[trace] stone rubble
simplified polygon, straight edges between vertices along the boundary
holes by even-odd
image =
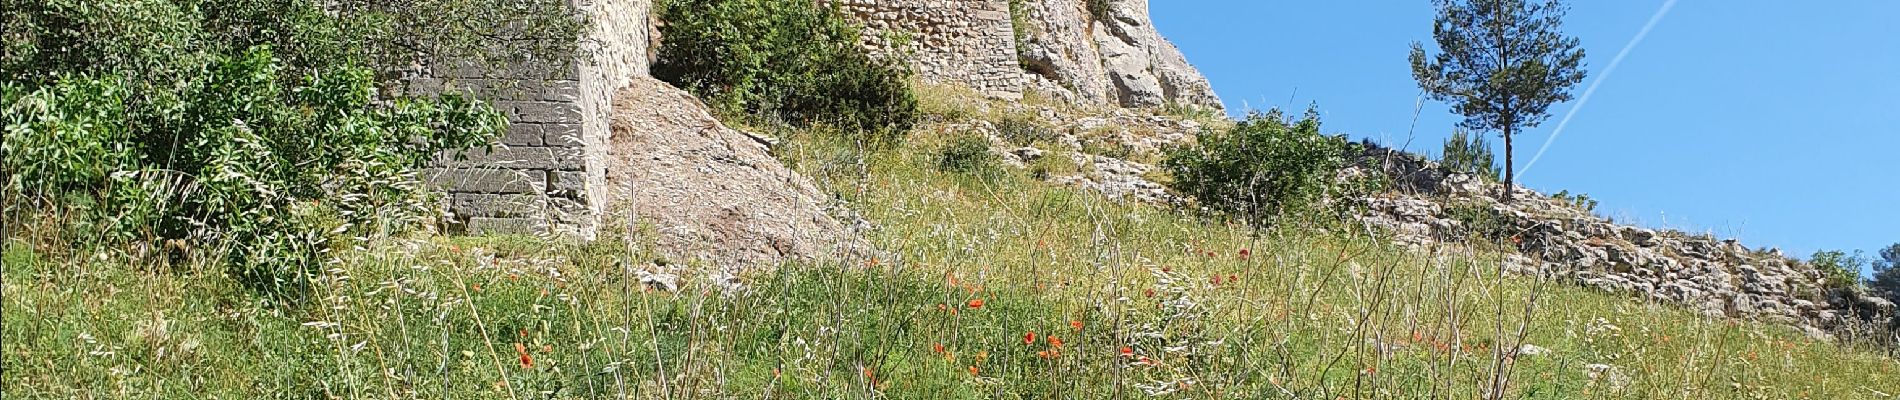
[[[1446,171],[1427,159],[1369,144],[1346,174],[1368,169],[1383,171],[1398,190],[1365,198],[1366,210],[1358,218],[1371,225],[1385,228],[1396,242],[1415,246],[1464,241],[1475,232],[1455,215],[1453,207],[1472,207],[1505,217],[1507,232],[1514,232],[1510,239],[1517,252],[1505,257],[1505,270],[1569,281],[1582,285],[1677,304],[1713,317],[1747,318],[1789,324],[1817,337],[1853,321],[1848,310],[1886,314],[1893,312],[1893,305],[1875,297],[1826,288],[1823,273],[1774,249],[1749,249],[1735,240],[1616,224],[1567,202],[1520,187],[1515,188],[1515,200],[1505,205],[1494,199],[1503,189],[1501,184]]]

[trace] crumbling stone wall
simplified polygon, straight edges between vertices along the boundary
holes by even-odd
[[[562,234],[587,239],[594,237],[608,199],[605,187],[608,123],[614,93],[628,84],[633,76],[647,76],[648,13],[650,0],[574,0],[574,6],[588,16],[592,23],[569,60],[533,60],[499,68],[473,66],[463,63],[432,61],[409,80],[410,90],[418,92],[466,91],[487,100],[507,116],[511,124],[494,149],[471,151],[464,160],[441,156],[433,167],[424,171],[424,179],[448,194],[445,223],[450,231],[474,234]]]
[[[925,81],[963,85],[993,97],[1013,99],[1022,97],[1024,83],[1023,74],[1017,60],[1015,38],[1007,0],[821,0],[853,16],[865,26],[864,38],[867,48],[879,56],[907,56],[913,70]]]

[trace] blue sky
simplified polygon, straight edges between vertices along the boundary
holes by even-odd
[[[1623,221],[1738,238],[1751,247],[1777,247],[1803,257],[1819,249],[1875,249],[1900,240],[1900,1],[1876,0],[1809,2],[1770,0],[1681,0],[1615,70],[1521,182],[1546,194],[1565,189],[1601,200],[1598,213]],[[1380,1],[1159,0],[1150,5],[1157,27],[1206,75],[1231,110],[1318,106],[1327,132],[1405,145],[1418,92],[1405,58],[1411,41],[1430,43],[1431,1]],[[1662,0],[1573,2],[1564,30],[1582,41],[1591,76],[1573,92],[1580,95],[1663,4]],[[1426,100],[1408,148],[1435,154],[1458,119],[1445,104]],[[1551,120],[1515,139],[1520,168],[1575,103],[1553,106]],[[1492,134],[1493,146],[1502,157],[1502,141]]]

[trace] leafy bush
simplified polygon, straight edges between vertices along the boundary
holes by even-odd
[[[941,171],[963,173],[987,173],[998,169],[999,157],[990,150],[990,141],[981,135],[967,134],[954,138],[939,151],[938,160],[938,167]]]
[[[444,153],[486,145],[506,126],[504,115],[479,101],[452,94],[423,99],[384,94],[401,62],[422,57],[475,57],[473,61],[542,57],[534,51],[565,51],[580,28],[563,3],[551,0],[455,0],[409,4],[287,0],[130,0],[101,4],[84,0],[1,0],[9,14],[0,36],[8,38],[6,55],[0,57],[0,125],[4,125],[5,222],[61,221],[58,241],[104,246],[164,242],[180,257],[221,262],[250,287],[272,294],[296,294],[312,269],[324,262],[334,237],[401,231],[432,218],[425,191],[412,172]],[[506,27],[454,26],[419,34],[412,21],[483,17],[516,23]],[[538,39],[488,43],[515,36]]]
[[[1516,221],[1512,216],[1482,203],[1463,202],[1450,205],[1446,209],[1447,215],[1452,219],[1459,222],[1465,235],[1493,243],[1499,243],[1517,234]]]
[[[694,93],[722,112],[766,121],[801,126],[824,124],[847,130],[875,133],[875,139],[893,139],[913,125],[918,117],[918,101],[907,83],[905,70],[891,60],[874,59],[859,46],[859,31],[835,11],[801,0],[670,0],[659,13],[664,21],[658,62],[653,66],[653,76]]]
[[[1337,170],[1343,162],[1346,143],[1343,138],[1321,135],[1317,113],[1310,110],[1298,121],[1286,118],[1277,109],[1264,114],[1254,113],[1226,132],[1206,132],[1194,144],[1168,149],[1160,166],[1173,177],[1170,186],[1196,200],[1205,207],[1258,220],[1266,220],[1290,210],[1308,207],[1324,195]]]
[[[1010,116],[995,122],[998,135],[1011,144],[1018,146],[1029,146],[1038,142],[1046,142],[1055,140],[1058,136],[1057,132],[1051,127],[1039,121],[1026,117]]]
[[[1501,174],[1501,170],[1495,164],[1495,157],[1487,141],[1480,135],[1472,135],[1462,129],[1457,129],[1444,141],[1440,164],[1449,171],[1477,176],[1495,182]]]
[[[1814,253],[1808,261],[1810,266],[1823,273],[1825,284],[1828,288],[1841,289],[1856,289],[1861,287],[1860,269],[1868,263],[1866,259],[1859,254],[1851,255],[1839,250],[1825,250]]]
[[[1562,190],[1552,195],[1552,198],[1568,203],[1575,207],[1589,211],[1593,211],[1600,203],[1596,200],[1591,198],[1586,194],[1580,193],[1573,196],[1566,190]]]

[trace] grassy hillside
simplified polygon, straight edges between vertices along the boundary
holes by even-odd
[[[869,234],[890,256],[865,262],[790,265],[741,277],[742,290],[713,285],[709,276],[684,276],[678,292],[650,290],[632,272],[662,260],[642,242],[650,226],[583,244],[528,237],[473,238],[427,237],[369,238],[341,255],[303,298],[261,298],[210,264],[137,261],[108,248],[46,240],[58,222],[9,228],[4,255],[3,391],[7,398],[1141,398],[1478,398],[1498,386],[1511,398],[1887,398],[1900,393],[1900,361],[1805,338],[1785,326],[1704,318],[1669,306],[1497,272],[1497,255],[1465,249],[1405,249],[1323,219],[1265,232],[1156,206],[1115,201],[1030,179],[1025,172],[983,167],[942,170],[941,154],[957,137],[938,122],[914,128],[906,145],[871,151],[819,131],[793,132],[779,152],[792,166],[814,177],[877,227]],[[926,98],[926,107],[939,121],[998,117],[967,98]],[[1524,344],[1545,350],[1521,355]]]

